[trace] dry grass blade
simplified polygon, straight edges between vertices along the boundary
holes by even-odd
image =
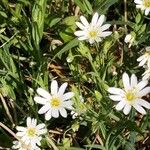
[[[13,119],[11,115],[8,107],[3,96],[1,95],[3,94],[0,94],[0,98],[1,100],[7,115],[9,119],[13,125],[14,127],[14,123]]]
[[[0,121],[0,126],[8,132],[14,137],[18,140],[20,140],[12,130],[11,130],[1,122]]]

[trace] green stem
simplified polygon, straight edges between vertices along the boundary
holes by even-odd
[[[92,68],[96,75],[96,80],[98,81],[98,85],[100,89],[101,93],[103,88],[104,90],[103,86],[103,82],[99,75],[99,74],[93,63],[91,54],[89,52],[88,57],[88,59],[90,63]]]

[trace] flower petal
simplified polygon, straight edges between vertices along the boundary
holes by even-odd
[[[140,113],[144,115],[145,113],[146,115],[146,111],[142,108],[144,107],[141,107],[141,106],[137,104],[133,104],[133,107]]]
[[[71,110],[72,108],[73,110],[72,104],[73,106],[73,102],[71,101],[65,101],[62,103],[62,107],[64,107]]]
[[[108,97],[114,101],[121,101],[122,99],[123,98],[119,95],[111,95]]]
[[[87,40],[89,38],[85,36],[82,36],[77,39],[82,41],[83,40]]]
[[[102,26],[101,27],[101,31],[104,31],[108,29],[111,25],[112,24],[106,24]]]
[[[48,120],[52,119],[51,118],[51,110],[49,110],[45,115],[45,119]]]
[[[132,37],[132,35],[131,34],[127,34],[124,40],[125,43],[129,43],[131,41]]]
[[[134,0],[135,3],[142,5],[144,3],[140,0]]]
[[[72,92],[67,92],[69,93],[65,93],[62,97],[62,99],[63,101],[68,100],[74,96],[74,93]]]
[[[82,23],[86,28],[87,26],[88,28],[89,24],[87,20],[84,16],[81,16],[80,19]]]
[[[143,75],[142,73],[143,78],[142,76],[142,80],[149,80],[150,76],[150,73],[146,72],[145,71]]]
[[[94,40],[97,42],[97,43],[102,41],[102,38],[98,37]]]
[[[51,97],[51,95],[45,90],[41,88],[38,88],[37,91],[38,94],[43,97],[47,99],[50,99]]]
[[[148,7],[146,10],[145,8],[145,15],[147,16],[149,14],[150,10]]]
[[[123,111],[125,115],[128,115],[131,109],[131,105],[130,105],[126,103],[125,107],[124,107]]]
[[[125,101],[120,101],[116,106],[116,110],[120,111],[121,110],[123,109],[126,104]]]
[[[32,127],[36,127],[37,123],[37,119],[33,119],[35,118],[31,119],[31,123]]]
[[[136,60],[139,62],[146,58],[145,54],[141,56]]]
[[[150,87],[147,87],[145,88],[140,91],[138,92],[140,93],[137,93],[139,97],[141,97],[146,96],[149,92],[150,94]]]
[[[142,81],[137,84],[137,88],[139,91],[143,89],[148,83],[148,81],[146,80],[144,80]]]
[[[111,88],[108,88],[108,92],[112,94],[118,95],[122,95],[122,97],[125,93],[122,89],[113,87],[109,87]]]
[[[58,89],[58,84],[56,80],[53,80],[51,83],[51,94],[53,95],[57,95]]]
[[[35,127],[39,130],[40,130],[44,128],[45,128],[45,124],[43,123],[39,124]]]
[[[148,59],[145,57],[144,59],[140,61],[139,66],[143,66],[147,61]]]
[[[18,131],[22,131],[22,132],[26,131],[26,128],[21,126],[17,126],[16,128]]]
[[[105,20],[105,15],[101,15],[98,20],[97,23],[97,25],[101,26]]]
[[[76,25],[82,30],[84,30],[86,28],[82,23],[78,22],[76,22]]]
[[[18,132],[17,131],[16,136],[21,137],[25,136],[26,132]]]
[[[59,113],[58,109],[52,109],[51,113],[54,118],[58,118],[59,117]]]
[[[112,34],[112,32],[110,31],[105,31],[101,33],[100,36],[101,37],[106,37]]]
[[[127,73],[123,73],[122,80],[123,80],[123,84],[126,92],[127,91],[130,90],[131,86],[130,88],[130,83],[128,74]]]
[[[45,105],[47,101],[47,99],[37,96],[35,96],[34,99],[35,102],[40,104]]]
[[[94,27],[97,23],[98,19],[99,16],[97,12],[93,15],[91,23]]]
[[[25,145],[29,145],[30,141],[30,139],[24,136],[24,138],[23,136],[21,140],[24,141]]]
[[[31,149],[35,150],[34,149],[36,148],[36,143],[35,139],[33,139],[30,141]]]
[[[58,91],[58,95],[61,96],[63,95],[65,91],[68,84],[69,83],[63,83],[60,87]]]
[[[137,78],[135,75],[136,74],[132,74],[131,79],[131,87],[133,88],[137,86],[137,81],[138,83]]]
[[[135,102],[138,104],[143,107],[148,108],[146,109],[150,109],[150,103],[142,99],[139,99]]]
[[[92,44],[96,41],[92,38],[90,38],[89,41],[90,44]]]
[[[60,108],[62,109],[59,109],[59,111],[62,117],[63,116],[65,119],[67,116],[67,112],[64,108]]]
[[[78,31],[74,32],[75,35],[81,37],[79,36],[84,36],[86,34],[85,31]]]
[[[38,131],[38,135],[41,135],[47,133],[47,129],[45,127],[44,129],[41,129]],[[38,143],[38,145],[39,145],[39,144]]]
[[[51,106],[49,105],[45,105],[42,107],[41,108],[38,112],[38,114],[43,114],[47,112],[47,111],[51,109]]]
[[[27,127],[31,126],[32,124],[31,118],[29,116],[27,119]]]

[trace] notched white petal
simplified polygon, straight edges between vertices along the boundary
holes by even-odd
[[[144,107],[139,106],[141,105],[135,104],[132,106],[140,113],[144,115],[146,114],[146,111],[142,108]]]
[[[138,99],[136,103],[142,106],[143,107],[148,108],[146,109],[150,109],[150,103],[142,99],[139,99],[139,101]]]
[[[98,20],[97,24],[100,26],[102,26],[102,25],[105,21],[105,15],[101,15]]]
[[[47,111],[49,112],[46,112],[45,116],[45,120],[47,120],[47,121],[51,119],[51,110]]]
[[[127,115],[128,115],[131,109],[131,105],[127,104],[126,104],[123,110],[124,114]]]
[[[98,20],[99,15],[97,14],[99,13],[95,13],[92,18],[91,24],[94,25],[96,25]]]
[[[109,87],[111,88],[108,88],[108,92],[115,95],[124,95],[125,93],[122,89],[113,87]]]
[[[104,31],[108,29],[111,25],[112,24],[106,24],[102,26],[101,27],[101,31]]]
[[[87,20],[84,16],[81,16],[80,19],[84,26],[88,27],[89,25],[88,21]]]
[[[57,95],[58,89],[58,84],[56,80],[53,80],[51,83],[51,94],[53,95]]]
[[[59,109],[59,111],[62,117],[63,116],[65,119],[67,116],[67,112],[64,108],[60,108],[62,109]]]
[[[134,73],[133,75],[132,73],[131,78],[131,86],[133,89],[136,85],[137,87],[137,81],[138,83],[137,78]]]
[[[145,87],[148,83],[148,81],[146,80],[142,80],[144,81],[140,81],[137,85],[137,88],[139,91],[143,89],[144,87],[145,89]]]
[[[63,95],[68,85],[67,81],[66,83],[63,83],[60,87],[58,91],[58,95],[61,96]]]
[[[58,109],[52,109],[51,114],[54,118],[58,118],[59,117],[59,113]]]
[[[137,93],[139,97],[141,97],[146,96],[149,92],[150,94],[150,87],[147,87],[143,89],[138,93]]]
[[[47,112],[47,111],[51,109],[50,105],[44,105],[43,108],[42,106],[38,112],[38,114],[43,114]]]
[[[108,97],[114,101],[121,101],[122,99],[123,98],[119,95],[111,95]]]
[[[127,91],[131,89],[130,84],[130,80],[128,75],[125,71],[125,73],[123,73],[122,80],[123,80],[123,84],[125,89],[125,91]]]
[[[16,129],[19,131],[26,131],[26,128],[21,126],[16,126]]]
[[[82,30],[84,30],[86,28],[82,23],[78,22],[76,22],[76,25]]]
[[[37,91],[38,94],[43,97],[47,99],[50,99],[51,97],[50,93],[45,90],[42,88],[38,88]]]
[[[120,111],[121,110],[124,108],[125,104],[125,102],[124,101],[120,101],[116,106],[116,110]]]
[[[74,95],[74,93],[72,92],[67,92],[69,93],[65,93],[62,97],[62,99],[63,101],[71,99]]]
[[[100,36],[101,37],[106,37],[112,34],[112,32],[110,31],[105,31],[101,33]]]
[[[31,122],[32,124],[31,120],[31,119],[32,118],[28,117],[26,123],[27,121],[27,126],[31,126]]]
[[[75,35],[81,37],[79,36],[84,36],[85,35],[85,31],[77,31],[74,33]]]
[[[47,99],[37,96],[35,96],[34,99],[35,102],[40,104],[45,105],[47,101]]]

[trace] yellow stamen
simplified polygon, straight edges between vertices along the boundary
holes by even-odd
[[[150,55],[150,50],[147,50],[145,53],[149,55]]]
[[[61,102],[59,98],[52,98],[50,101],[52,107],[58,107],[61,103]]]
[[[150,7],[150,0],[144,0],[144,6],[146,7]]]
[[[131,101],[135,99],[136,97],[134,92],[132,91],[128,91],[126,94],[126,99],[129,101]]]
[[[90,31],[89,33],[90,37],[96,37],[97,36],[97,32],[95,31]]]
[[[35,128],[29,128],[27,131],[28,136],[33,137],[35,136],[36,132]]]

